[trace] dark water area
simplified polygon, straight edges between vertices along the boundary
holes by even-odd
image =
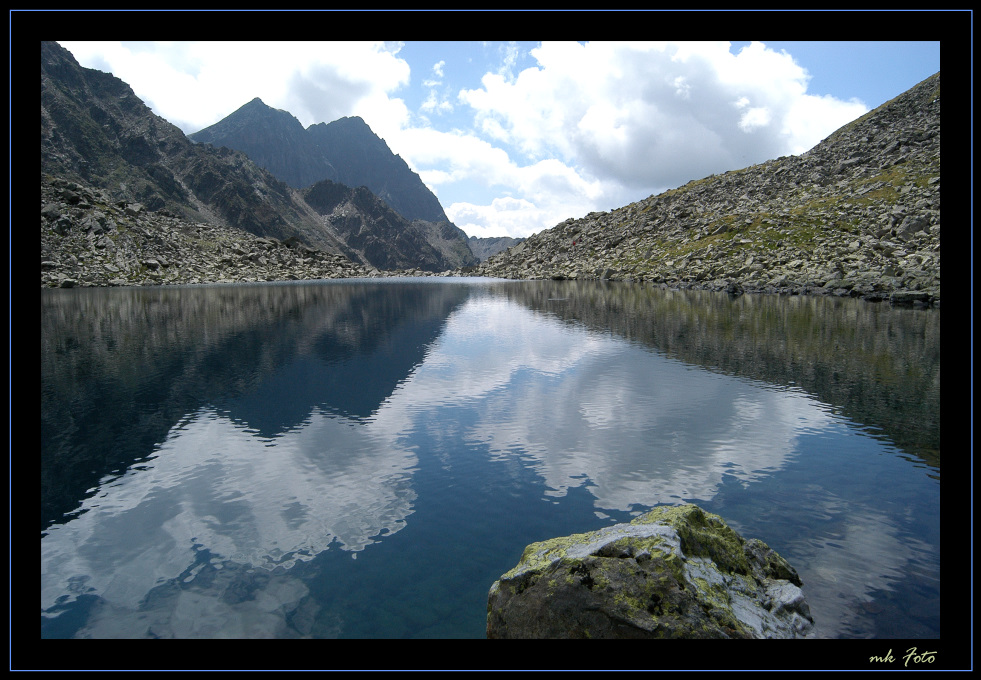
[[[816,623],[815,638],[940,638],[940,313],[847,299],[725,295],[624,284],[433,278],[164,288],[43,290],[41,304],[41,638],[483,638],[488,588],[532,542],[624,522],[656,505],[692,502],[724,517],[741,535],[762,539],[798,568]]]

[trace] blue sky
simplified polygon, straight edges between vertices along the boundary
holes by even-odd
[[[190,134],[215,123],[255,97],[292,114],[305,126],[358,114],[426,181],[456,225],[475,236],[525,236],[595,210],[610,210],[695,179],[807,150],[838,128],[940,70],[940,42],[785,42],[781,41],[672,43],[568,42],[318,42],[61,42],[83,66],[110,72],[126,82],[157,113]]]

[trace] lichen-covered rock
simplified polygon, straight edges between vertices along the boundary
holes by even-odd
[[[802,638],[814,624],[796,570],[762,541],[742,538],[719,517],[692,505],[658,508],[626,524],[620,524],[589,533],[571,535],[528,545],[519,564],[493,584],[488,595],[487,638]]]

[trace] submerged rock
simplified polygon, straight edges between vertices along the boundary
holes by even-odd
[[[692,505],[658,508],[626,524],[620,524],[589,533],[566,536],[528,545],[519,564],[493,584],[488,595],[487,638],[803,638],[814,624],[796,570],[759,539],[744,539],[717,516]]]

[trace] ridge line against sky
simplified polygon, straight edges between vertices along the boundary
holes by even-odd
[[[153,111],[190,134],[215,123],[258,96],[268,106],[288,111],[305,126],[357,115],[417,172],[438,198],[449,218],[471,236],[526,236],[590,212],[614,209],[703,177],[806,151],[842,126],[940,71],[940,42],[928,42],[404,42],[129,42],[59,41],[83,66],[109,72],[127,83]]]

